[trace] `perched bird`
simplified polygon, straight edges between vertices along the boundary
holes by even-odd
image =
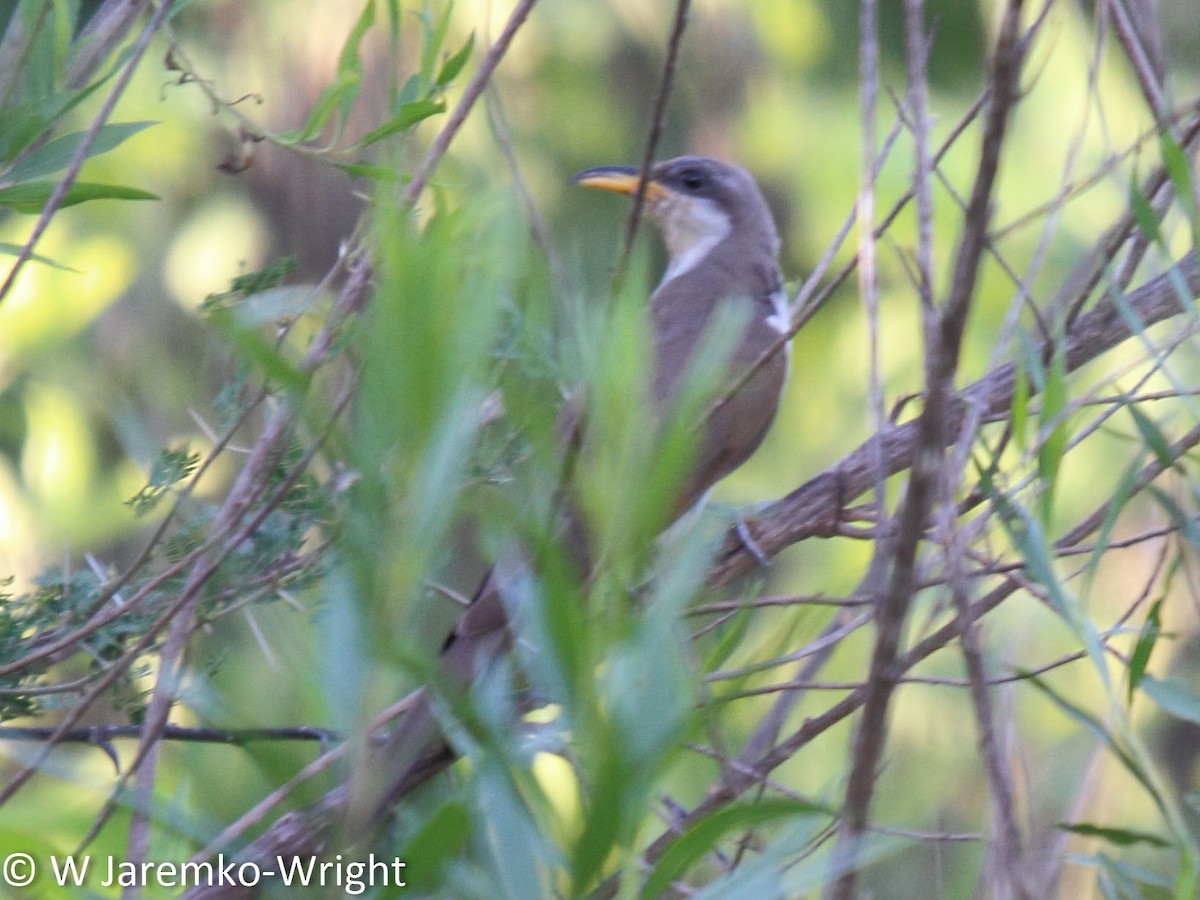
[[[644,201],[665,242],[670,260],[661,281],[650,298],[654,356],[651,395],[661,411],[668,409],[710,324],[721,308],[732,305],[742,314],[733,318],[745,323],[728,362],[727,383],[740,385],[728,400],[716,408],[699,433],[693,462],[669,517],[673,519],[696,503],[712,485],[742,464],[760,444],[774,417],[787,376],[789,347],[783,340],[791,325],[778,259],[779,240],[769,208],[752,177],[738,166],[704,157],[686,156],[655,164],[646,185]],[[440,665],[446,681],[466,686],[505,650],[509,639],[508,621],[497,578],[493,572],[484,581],[443,648]],[[450,763],[454,755],[440,734],[427,697],[403,717],[381,754],[391,787],[381,794],[372,819],[380,818],[398,798]],[[602,166],[578,174],[572,183],[631,195],[636,192],[641,171],[629,166]]]

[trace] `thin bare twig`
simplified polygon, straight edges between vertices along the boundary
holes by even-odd
[[[673,91],[678,59],[690,9],[690,0],[677,0],[672,26],[646,144],[643,154],[639,179],[633,198],[633,204],[627,224],[622,250],[613,276],[614,294],[619,293],[643,213],[646,189],[652,167],[656,159],[670,98]]]

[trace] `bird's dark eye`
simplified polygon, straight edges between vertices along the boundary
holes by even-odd
[[[680,175],[679,179],[682,186],[689,191],[694,192],[701,190],[706,185],[706,180],[702,172],[696,169],[685,169]]]

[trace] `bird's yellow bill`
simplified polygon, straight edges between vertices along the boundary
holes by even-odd
[[[603,166],[581,172],[572,179],[573,184],[630,195],[636,193],[641,174],[639,169],[627,166]],[[647,200],[656,200],[665,195],[665,189],[652,179],[647,181],[645,195]]]

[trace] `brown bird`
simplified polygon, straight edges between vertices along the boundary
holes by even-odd
[[[693,462],[669,517],[673,519],[699,501],[712,485],[742,464],[760,444],[774,417],[787,376],[789,345],[780,341],[790,328],[788,305],[777,260],[779,241],[769,208],[751,175],[735,165],[704,157],[686,156],[655,164],[646,186],[645,203],[666,244],[670,263],[650,299],[654,355],[653,398],[661,412],[669,410],[691,361],[720,309],[733,306],[743,330],[728,361],[726,383],[740,386],[699,431]],[[453,753],[441,735],[427,697],[422,697],[400,722],[379,756],[388,787],[369,818],[377,822],[399,798],[453,761]],[[484,581],[443,648],[439,666],[444,682],[465,687],[506,649],[509,640],[508,621],[495,573]],[[572,180],[575,184],[628,194],[636,193],[640,170],[626,166],[604,166],[583,171]],[[780,352],[761,360],[774,347]]]

